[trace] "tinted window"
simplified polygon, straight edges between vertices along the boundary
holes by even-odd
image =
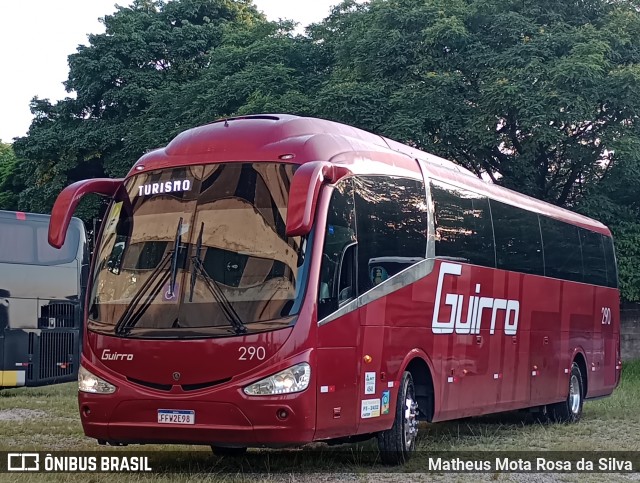
[[[370,176],[355,178],[355,199],[358,241],[358,286],[360,294],[424,258],[426,254],[426,217],[427,213],[425,199],[424,184],[420,181],[412,179]]]
[[[603,235],[603,239],[605,254],[605,258],[607,274],[607,285],[610,287],[618,287],[618,280],[616,262],[613,242],[612,238]]]
[[[3,223],[0,232],[0,261],[12,263],[24,263],[28,264],[35,263],[36,259],[34,243],[35,241],[32,227],[25,224]]]
[[[540,222],[544,247],[545,271],[545,275],[549,277],[581,282],[583,281],[582,253],[578,227],[551,218],[541,217]]]
[[[121,199],[110,207],[95,258],[93,291],[90,295],[89,329],[105,334],[159,338],[226,336],[244,330],[248,333],[277,329],[291,324],[301,305],[308,271],[307,237],[287,237],[284,228],[287,215],[288,191],[296,166],[277,163],[220,163],[167,169],[142,173],[126,180]]]
[[[150,270],[156,268],[161,262],[169,242],[163,241],[151,241],[132,244],[127,251],[123,262],[124,268],[134,270]],[[113,255],[121,254],[125,245],[124,241],[115,244]]]
[[[537,214],[509,205],[491,200],[490,204],[492,213],[494,228],[496,248],[497,268],[531,274],[544,275],[543,258],[539,223]]]
[[[331,198],[328,211],[323,249],[319,290],[318,318],[322,319],[337,309],[339,304],[340,294],[342,293],[345,300],[355,294],[353,278],[353,255],[356,239],[353,187],[351,180],[340,182],[334,189]],[[351,292],[348,289],[351,283]]]
[[[79,235],[73,224],[68,230],[64,245],[59,250],[48,245],[48,223],[44,221],[11,221],[1,220],[0,225],[0,263],[10,263],[40,265],[52,265],[70,262],[75,259],[78,251]]]
[[[435,253],[437,257],[445,257],[484,266],[495,267],[495,253],[488,198],[459,188],[439,183],[432,183],[431,193],[435,209]]]
[[[602,235],[585,229],[580,229],[580,238],[582,247],[583,263],[586,283],[598,285],[607,285],[607,273]]]

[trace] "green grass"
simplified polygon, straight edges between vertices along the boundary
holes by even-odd
[[[103,447],[83,435],[77,412],[76,383],[40,388],[20,388],[0,391],[0,451],[58,451],[63,450],[86,451],[167,451],[166,455],[155,468],[164,474],[143,475],[139,474],[64,474],[46,475],[24,474],[0,475],[0,481],[15,483],[35,481],[75,481],[106,482],[121,481],[132,482],[153,481],[200,482],[213,477],[218,481],[255,481],[258,472],[265,481],[297,481],[301,478],[316,481],[309,472],[325,472],[349,474],[349,479],[359,481],[376,481],[372,473],[386,473],[385,479],[397,480],[404,473],[426,471],[426,453],[437,451],[617,451],[640,451],[640,360],[624,364],[621,383],[611,397],[586,403],[582,420],[577,424],[542,424],[522,413],[508,413],[435,424],[421,424],[418,442],[419,454],[403,467],[390,469],[379,464],[374,440],[358,444],[329,447],[318,443],[301,449],[275,450],[250,450],[246,456],[239,458],[215,458],[207,447],[189,446],[130,446],[126,448]],[[8,421],[1,420],[4,410],[16,410],[32,410],[35,417]],[[613,481],[610,475],[580,475],[580,481],[589,481],[591,477]],[[482,475],[482,479],[508,481],[509,475]],[[447,481],[466,480],[466,475],[445,475]],[[579,481],[568,474],[560,477],[561,481]]]

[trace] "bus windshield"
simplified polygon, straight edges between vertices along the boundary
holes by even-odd
[[[306,268],[307,237],[286,237],[285,227],[288,192],[296,165],[264,163],[232,163],[172,168],[139,174],[125,181],[126,198],[114,200],[104,223],[103,233],[99,244],[89,307],[88,328],[96,332],[127,337],[158,338],[187,338],[226,336],[271,330],[292,325],[301,303]]]

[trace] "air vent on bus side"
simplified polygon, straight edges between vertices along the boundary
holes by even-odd
[[[71,375],[74,370],[73,355],[77,342],[78,332],[43,331],[40,336],[39,365],[39,370],[38,379],[41,381],[49,379],[56,379]]]
[[[80,306],[78,302],[58,302],[54,301],[41,307],[40,312],[40,316],[38,319],[38,327],[47,329],[62,328],[72,328],[80,326]]]

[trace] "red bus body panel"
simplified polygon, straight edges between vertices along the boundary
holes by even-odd
[[[398,387],[406,367],[416,359],[431,373],[434,391],[433,422],[552,403],[566,399],[570,368],[577,355],[585,359],[587,374],[587,398],[610,394],[619,381],[619,297],[616,289],[461,264],[460,275],[442,277],[441,294],[459,294],[465,314],[472,295],[520,301],[520,318],[515,334],[505,331],[505,317],[497,317],[492,334],[490,309],[480,314],[478,334],[433,333],[434,310],[439,309],[439,320],[449,320],[452,314],[443,297],[436,308],[440,270],[456,263],[434,260],[427,276],[319,326],[317,318],[318,281],[324,232],[317,229],[304,301],[295,326],[257,335],[195,340],[148,340],[117,338],[86,332],[82,364],[93,373],[118,387],[111,395],[78,393],[84,433],[98,440],[117,443],[191,443],[245,446],[298,444],[390,429],[393,423]],[[331,191],[323,186],[349,174],[395,175],[427,180],[431,176],[610,237],[609,229],[596,221],[488,183],[470,175],[452,163],[355,128],[321,120],[282,115],[270,115],[226,120],[180,133],[167,147],[144,155],[127,175],[170,167],[223,162],[277,161],[281,159],[301,164],[292,184],[287,223],[288,234],[308,233],[315,220],[325,220]],[[310,386],[303,392],[287,395],[251,397],[242,392],[245,386],[300,362],[308,362],[312,369]],[[157,409],[194,410],[195,425],[167,425],[156,422]],[[382,399],[388,390],[389,402],[378,417],[363,418],[363,399]],[[263,361],[238,361],[240,346],[263,345],[268,355]],[[602,306],[611,308],[611,324],[602,324]],[[283,420],[277,415],[283,408],[289,415]]]

